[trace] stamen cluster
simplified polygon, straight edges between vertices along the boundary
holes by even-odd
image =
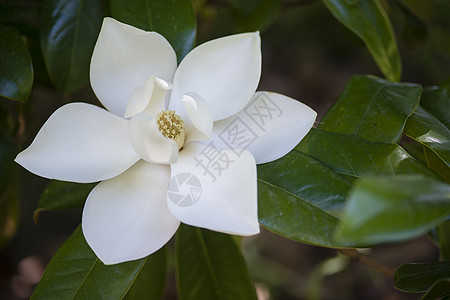
[[[164,111],[159,112],[157,119],[157,123],[160,131],[165,137],[172,139],[176,141],[179,148],[180,149],[184,143],[185,137],[186,128],[184,126],[184,122],[179,115],[175,114],[175,111],[170,110]]]

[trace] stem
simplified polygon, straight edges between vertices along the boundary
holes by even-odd
[[[394,271],[371,258],[367,256],[362,254],[356,250],[352,249],[339,249],[338,252],[358,261],[363,264],[370,268],[371,268],[383,274],[389,278],[392,279],[394,278]]]

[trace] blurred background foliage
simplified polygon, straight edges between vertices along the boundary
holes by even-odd
[[[90,58],[103,16],[114,14],[127,20],[126,10],[119,1],[0,0],[0,77],[4,78],[7,69],[16,69],[15,88],[0,80],[0,176],[0,299],[27,299],[42,275],[45,265],[80,223],[81,208],[56,212],[39,212],[53,209],[48,201],[72,190],[73,186],[59,186],[55,189],[49,189],[38,202],[49,181],[22,170],[13,161],[14,156],[32,141],[38,130],[54,110],[67,102],[82,101],[99,104],[90,88],[88,74]],[[392,24],[399,51],[402,73],[378,68],[375,51],[368,51],[367,42],[355,35],[360,28],[350,30],[339,22],[327,8],[339,1],[300,0],[195,0],[186,8],[186,1],[180,11],[192,8],[197,20],[189,19],[189,14],[176,17],[183,24],[197,24],[196,44],[229,34],[259,30],[262,37],[263,69],[259,89],[278,92],[302,101],[317,111],[321,120],[355,74],[369,74],[424,86],[439,85],[444,88],[450,88],[450,0],[384,0],[380,1]],[[403,293],[393,288],[394,272],[397,267],[405,263],[438,261],[439,257],[449,261],[449,220],[429,235],[399,243],[383,244],[365,250],[336,250],[302,244],[263,230],[261,235],[243,240],[244,255],[260,299],[419,299],[421,295]],[[82,34],[62,47],[53,47],[59,31],[72,30],[73,19],[82,21]],[[185,55],[193,45],[180,40],[175,33],[166,32],[166,36],[174,43],[179,56]],[[401,274],[411,274],[410,265],[395,274],[395,285],[407,291],[410,283]],[[164,299],[176,299],[175,274],[170,270]],[[55,5],[63,17],[56,23],[51,20]],[[414,141],[408,140],[403,143],[410,153],[414,153]],[[77,189],[76,199],[82,199],[91,187],[84,190]],[[376,190],[379,183],[365,182],[367,188]],[[193,39],[195,32],[187,30],[182,36]],[[136,20],[136,25],[147,30],[145,21]],[[413,138],[416,126],[410,125],[412,129],[406,135]],[[319,120],[318,128],[331,126]],[[432,88],[423,94],[434,97]],[[426,291],[432,283],[415,291]],[[350,5],[358,0],[340,1]],[[445,250],[440,252],[434,241]],[[435,266],[424,266],[435,272]],[[450,277],[444,266],[444,277]],[[165,30],[166,24],[156,25]],[[130,1],[136,6],[140,1]],[[159,14],[165,14],[163,6]],[[315,130],[312,135],[321,133]]]

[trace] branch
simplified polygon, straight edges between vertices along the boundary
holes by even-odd
[[[362,254],[356,250],[352,249],[340,249],[337,251],[367,266],[368,267],[373,269],[383,274],[391,279],[395,278],[393,277],[395,272],[389,268],[381,264],[368,256]]]

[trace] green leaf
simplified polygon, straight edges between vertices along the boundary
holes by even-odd
[[[228,235],[185,225],[181,225],[176,238],[176,264],[178,291],[181,300],[194,299],[228,299],[233,300],[246,299],[257,299],[255,290],[245,263],[238,246],[234,239]]]
[[[378,0],[373,0],[369,1],[363,0],[322,0],[330,11],[341,23],[347,27],[362,39],[371,53],[378,66],[386,78],[391,81],[399,81],[401,77],[401,63],[397,45],[395,39],[394,33],[390,22],[386,13]]]
[[[395,274],[394,281],[394,286],[398,289],[408,292],[423,292],[431,288],[434,283],[438,280],[445,277],[450,277],[450,260],[445,262],[417,263],[405,264],[400,266],[397,270]]]
[[[443,124],[448,128],[450,128],[450,110],[448,109],[450,106],[450,91],[446,89],[438,87],[433,87],[425,89],[424,90],[420,101],[420,105],[433,115]]]
[[[450,93],[445,89],[437,87],[432,87],[424,90],[420,101],[420,106],[408,121],[405,128],[405,136],[409,138],[402,139],[402,144],[412,155],[426,163],[428,167],[437,173],[448,182],[450,182],[450,170],[449,166],[450,156],[450,112],[448,108],[450,105]]]
[[[435,282],[428,292],[420,299],[422,300],[432,300],[436,299],[450,295],[450,278],[444,278]]]
[[[421,86],[415,84],[401,83],[394,83],[374,77],[368,76],[355,76],[349,82],[341,95],[322,119],[319,128],[326,131],[345,134],[371,141],[385,143],[396,143],[401,139],[403,128],[408,117],[412,114],[419,103],[421,92]]]
[[[148,257],[146,262],[142,268],[130,289],[123,299],[126,300],[131,300],[135,299],[137,300],[144,299],[151,300],[162,299],[165,291],[168,268],[167,253],[166,247]]]
[[[33,215],[34,221],[37,225],[40,212],[45,211],[64,210],[68,209],[79,208],[83,206],[90,192],[95,186],[97,183],[84,184],[52,180],[47,186],[40,199],[37,207]]]
[[[164,36],[170,43],[174,49],[180,62],[185,55],[194,47],[196,35],[196,20],[191,1],[189,0],[174,0],[170,1],[148,0],[132,0],[128,1],[114,0],[109,0],[111,8],[112,16],[118,20],[144,30],[157,32]]]
[[[19,32],[14,28],[0,25],[0,96],[13,100],[21,102],[25,102],[29,97],[33,83],[33,68],[30,54]]]
[[[419,154],[429,167],[450,183],[450,130],[435,117],[430,113],[420,106],[419,106],[411,117],[409,118],[405,127],[404,134],[409,137],[415,140],[418,143],[409,143],[408,150],[412,150],[412,153],[423,152],[423,156]],[[414,151],[411,147],[415,147]]]
[[[114,265],[104,265],[96,256],[92,251],[86,242],[79,226],[74,233],[64,244],[53,257],[47,266],[43,276],[33,293],[31,299],[122,299],[136,280],[139,281],[137,277],[143,269],[151,268],[152,275],[147,284],[149,290],[159,295],[161,290],[164,286],[162,278],[166,276],[166,265],[161,262],[166,260],[165,251],[161,250],[148,257],[137,260]]]
[[[42,10],[41,23],[41,44],[42,52],[48,71],[50,77],[57,88],[65,93],[70,93],[87,84],[89,80],[89,72],[90,62],[95,43],[99,33],[103,18],[107,12],[106,0],[45,0]]]
[[[375,143],[350,136],[323,131],[313,128],[302,141],[297,148],[301,151],[315,158],[336,172],[357,177],[367,177],[402,174],[420,174],[434,178],[439,179],[441,178],[412,157],[402,148],[396,144]]]
[[[419,106],[411,117],[409,118],[404,131],[405,134],[430,147],[438,154],[447,165],[450,165],[450,130],[435,117],[423,108]]]
[[[403,240],[415,237],[428,231],[437,226],[450,216],[450,185],[432,179],[417,175],[393,176],[367,179],[363,179],[357,182],[349,196],[341,225],[337,232],[336,237],[338,241],[352,242],[367,245],[372,245],[377,243]]]
[[[437,241],[439,246],[440,252],[440,256],[442,260],[446,260],[450,261],[450,220],[448,220],[443,223],[437,228]]]
[[[345,202],[346,197],[351,187],[351,183],[316,160],[300,152],[293,151],[284,157],[276,161],[258,166],[258,213],[260,223],[270,230],[289,238],[306,243],[328,247],[340,247],[349,245],[335,242],[332,235],[340,221],[339,216]]]

